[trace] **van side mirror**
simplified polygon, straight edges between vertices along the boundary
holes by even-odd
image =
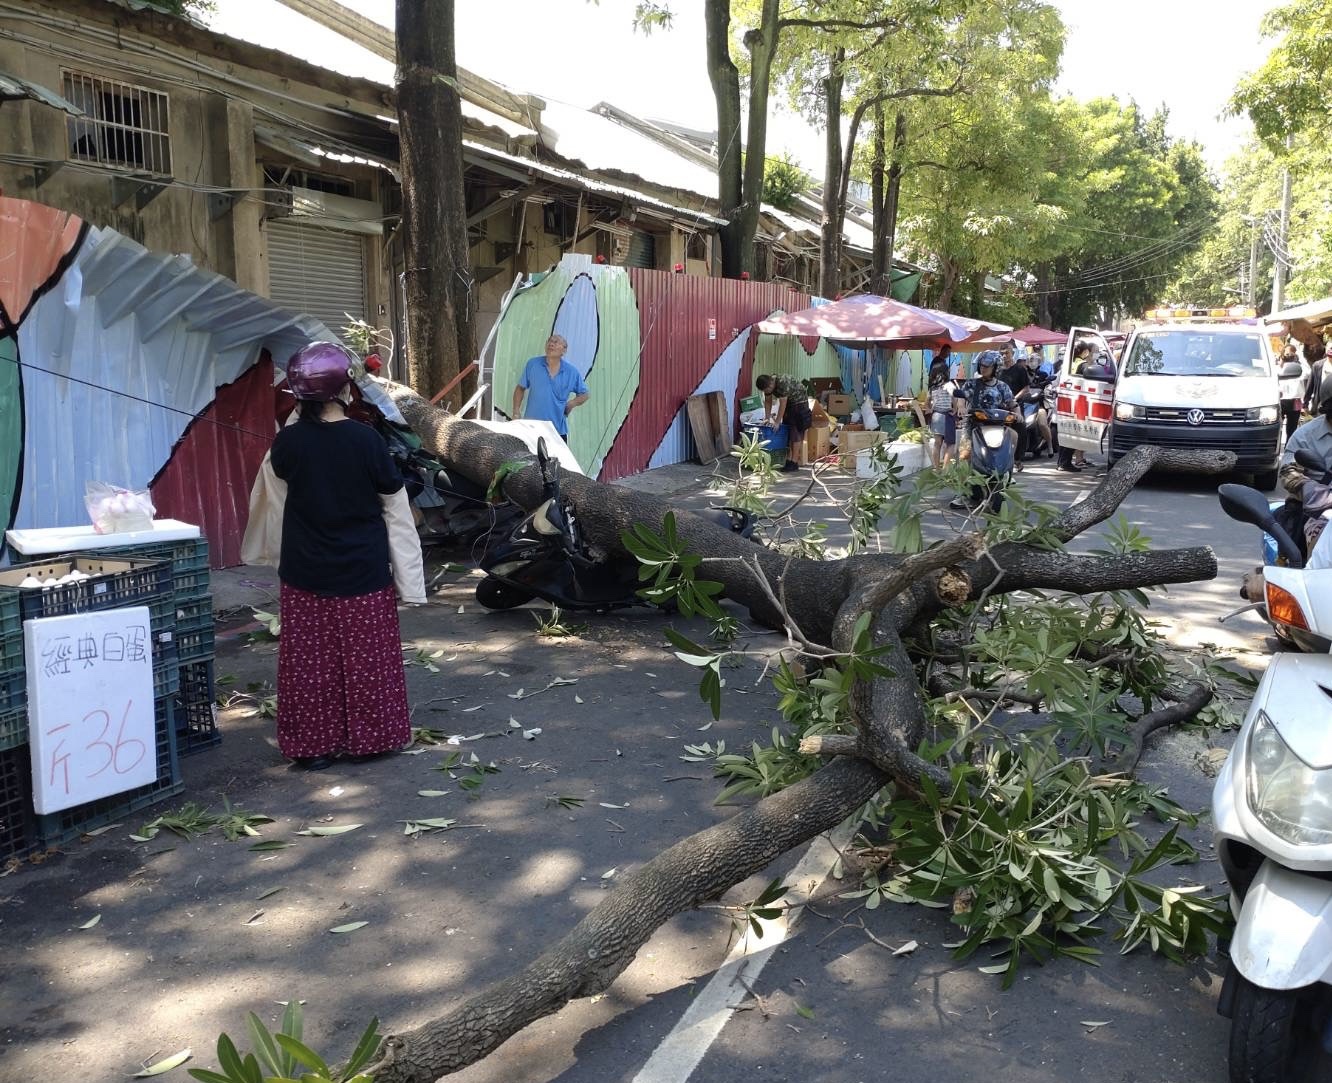
[[[1298,361],[1289,361],[1284,363],[1280,371],[1280,379],[1294,379],[1303,376],[1303,369]]]

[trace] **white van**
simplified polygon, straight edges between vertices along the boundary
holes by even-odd
[[[1255,320],[1238,318],[1226,310],[1174,310],[1152,313],[1131,332],[1117,366],[1109,362],[1110,353],[1098,331],[1076,328],[1070,333],[1065,365],[1057,390],[1058,437],[1060,445],[1105,454],[1111,464],[1137,445],[1150,444],[1171,448],[1228,450],[1237,454],[1237,469],[1252,474],[1255,487],[1267,492],[1276,486],[1282,431],[1277,365],[1268,335]],[[1080,372],[1068,371],[1076,345],[1084,339],[1093,342],[1093,361]]]

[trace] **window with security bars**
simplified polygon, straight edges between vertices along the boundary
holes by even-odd
[[[63,72],[63,96],[84,111],[85,116],[68,118],[69,150],[71,158],[110,166],[123,167],[160,175],[171,175],[171,159],[168,123],[168,98],[165,93],[82,73]]]

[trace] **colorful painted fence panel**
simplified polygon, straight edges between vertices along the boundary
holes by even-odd
[[[285,358],[312,338],[330,337],[321,323],[281,309],[183,257],[153,253],[113,230],[92,229],[66,213],[0,196],[0,506],[6,511],[5,527],[65,526],[87,522],[83,487],[90,480],[134,488],[151,487],[160,514],[199,523],[208,537],[215,566],[236,563],[248,508],[248,493],[259,461],[274,432],[271,356]]]
[[[840,375],[841,360],[828,344],[752,334],[751,325],[773,313],[807,305],[810,299],[783,286],[599,265],[584,256],[567,256],[558,267],[518,293],[499,323],[493,383],[496,404],[507,410],[514,385],[527,359],[542,354],[547,336],[556,331],[570,342],[566,358],[585,374],[592,398],[571,417],[570,446],[589,474],[609,481],[650,468],[690,460],[697,453],[682,409],[689,396],[717,389],[725,394],[733,419],[738,399],[752,390],[755,373],[764,371],[808,377]]]

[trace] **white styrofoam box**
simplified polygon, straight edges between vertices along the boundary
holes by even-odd
[[[925,446],[920,443],[905,441],[894,441],[887,444],[888,455],[900,466],[902,476],[909,476],[922,470],[926,462]],[[856,453],[856,475],[861,478],[874,478],[878,476],[879,470],[878,464],[873,460],[873,449],[865,449]]]
[[[28,556],[70,553],[116,547],[142,545],[199,538],[201,531],[197,526],[170,519],[153,520],[152,530],[98,535],[91,524],[67,527],[16,529],[5,531],[6,541],[15,552]]]

